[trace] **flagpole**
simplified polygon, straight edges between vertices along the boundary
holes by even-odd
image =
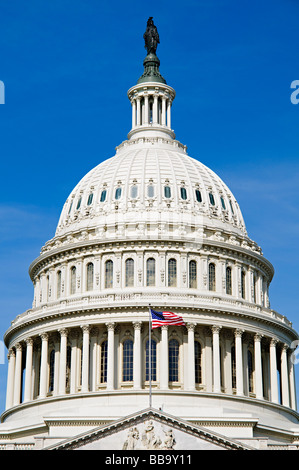
[[[152,396],[151,381],[152,377],[150,376],[152,375],[151,370],[151,307],[149,303],[149,406],[151,409],[152,403]]]

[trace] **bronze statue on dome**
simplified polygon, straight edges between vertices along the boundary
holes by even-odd
[[[159,39],[159,35],[157,29],[158,28],[154,25],[153,18],[154,17],[150,17],[147,22],[147,27],[143,37],[144,37],[145,43],[145,48],[147,49],[147,53],[149,54],[151,53],[156,54],[157,45],[160,43]]]

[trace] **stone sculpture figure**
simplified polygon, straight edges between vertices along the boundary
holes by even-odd
[[[139,439],[139,432],[137,428],[136,427],[134,428],[130,428],[130,429],[128,433],[127,439],[124,443],[123,448],[123,450],[135,450]]]

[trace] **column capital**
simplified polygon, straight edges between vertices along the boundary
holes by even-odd
[[[222,326],[218,325],[213,325],[211,328],[213,334],[219,334],[221,329],[222,329]]]
[[[116,323],[114,322],[107,322],[109,323],[105,323],[106,327],[107,327],[108,331],[114,331],[116,326]]]
[[[15,357],[16,353],[15,354],[15,350],[14,348],[10,348],[8,352],[8,356],[9,358],[11,357]]]
[[[277,343],[279,342],[277,338],[271,338],[270,345],[270,346],[275,347],[276,347]]]
[[[186,325],[188,331],[194,331],[197,324],[198,323],[187,322]]]
[[[141,330],[142,324],[142,322],[140,321],[136,321],[132,322],[133,324],[134,330]]]
[[[264,335],[260,334],[261,333],[256,333],[254,336],[254,341],[257,342],[261,342],[262,339]]]
[[[67,337],[68,335],[68,329],[66,328],[62,328],[57,331],[59,332],[61,337]]]
[[[282,346],[282,351],[287,352],[287,351],[289,348],[288,344],[284,343]]]
[[[234,334],[236,338],[238,337],[242,337],[243,334],[245,330],[241,329],[235,329]]]
[[[25,339],[25,342],[27,346],[32,346],[33,344],[33,338],[31,337],[29,337]]]
[[[89,333],[91,329],[91,326],[87,324],[85,325],[81,325],[80,327],[82,330],[84,335],[84,333]]]
[[[168,328],[168,325],[162,325],[161,328],[161,330],[166,330],[167,332]]]
[[[49,334],[45,332],[44,332],[39,335],[43,342],[44,341],[48,341],[49,337]]]
[[[22,352],[22,345],[20,342],[16,344],[15,347],[16,351],[20,350],[19,351],[21,350]]]

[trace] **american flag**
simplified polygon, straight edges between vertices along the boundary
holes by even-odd
[[[156,328],[161,326],[164,325],[168,325],[185,326],[185,324],[183,320],[180,316],[168,311],[158,312],[151,309],[152,323],[152,328]]]

